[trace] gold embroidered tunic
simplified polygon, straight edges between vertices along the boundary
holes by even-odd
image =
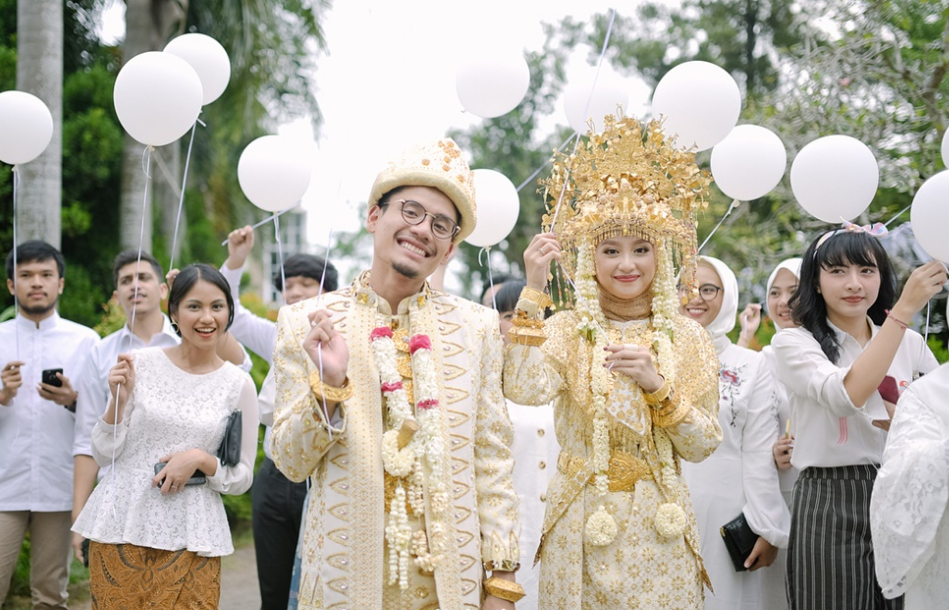
[[[292,481],[313,480],[304,532],[299,600],[299,610],[336,609],[442,609],[480,608],[482,567],[512,570],[518,562],[517,525],[518,500],[511,481],[513,465],[510,449],[513,433],[500,386],[502,350],[497,313],[465,300],[427,289],[403,301],[394,316],[387,302],[368,289],[365,274],[348,288],[281,309],[274,359],[276,389],[275,420],[271,440],[274,462]],[[385,484],[381,447],[386,418],[379,373],[370,344],[370,334],[374,327],[396,323],[413,334],[428,334],[438,375],[440,408],[445,409],[445,436],[451,463],[452,522],[436,524],[426,515],[409,515],[413,529],[426,528],[430,540],[433,526],[447,529],[452,544],[432,575],[412,567],[408,591],[387,583]],[[321,307],[331,312],[336,330],[345,337],[350,353],[348,376],[356,392],[351,399],[338,406],[332,422],[326,422],[322,410],[309,385],[309,374],[318,368],[300,345],[310,329],[307,314]]]
[[[685,483],[678,471],[679,459],[700,462],[714,451],[723,436],[718,421],[717,357],[707,333],[697,324],[680,316],[676,319],[673,349],[676,358],[675,401],[687,401],[692,409],[680,424],[666,429],[673,444],[680,498],[668,498],[656,481],[661,480],[659,457],[653,438],[651,412],[633,380],[622,374],[613,375],[613,388],[606,401],[610,419],[610,490],[605,497],[597,496],[593,481],[593,398],[590,387],[590,367],[601,366],[606,354],[592,354],[593,346],[576,331],[580,318],[575,311],[563,311],[545,322],[546,342],[540,347],[512,344],[505,355],[504,390],[506,397],[521,404],[542,405],[554,399],[555,429],[562,449],[557,471],[547,493],[547,507],[538,556],[541,562],[540,607],[547,609],[702,609],[702,579],[704,574],[695,520]],[[605,329],[611,343],[653,346],[653,332],[645,319],[626,322],[607,321]],[[606,546],[592,546],[584,537],[585,522],[603,504],[620,527],[615,540]],[[685,535],[663,540],[653,523],[659,505],[671,501],[677,502],[686,514]]]

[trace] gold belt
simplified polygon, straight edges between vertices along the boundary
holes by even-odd
[[[613,450],[609,459],[608,480],[608,488],[610,492],[627,491],[633,491],[636,483],[641,480],[652,480],[652,473],[647,463],[642,459],[620,450]],[[576,456],[561,452],[558,461],[558,469],[568,477],[573,476],[579,471],[584,468],[587,462],[587,458]],[[595,473],[590,478],[589,482],[593,481]]]

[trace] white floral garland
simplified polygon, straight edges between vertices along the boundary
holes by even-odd
[[[657,271],[654,286],[652,325],[657,332],[654,336],[659,372],[668,383],[673,383],[675,376],[672,342],[675,315],[678,311],[678,299],[671,258],[661,246],[656,246]],[[581,319],[576,328],[580,335],[593,343],[593,354],[602,354],[609,341],[602,329],[606,323],[599,302],[594,263],[594,248],[588,240],[578,247],[576,285],[579,298],[576,309]],[[607,494],[610,450],[609,441],[609,417],[606,407],[606,397],[609,391],[609,370],[591,361],[590,372],[594,412],[593,435],[594,486],[598,496],[603,497]],[[683,535],[686,525],[685,513],[678,504],[679,492],[671,441],[666,431],[653,426],[653,434],[660,460],[661,485],[665,486],[667,498],[673,500],[659,506],[655,519],[655,526],[660,535],[667,537]],[[605,546],[613,542],[619,530],[615,520],[602,504],[588,519],[585,527],[587,539],[593,546]]]
[[[409,341],[415,390],[417,416],[413,411],[397,365],[398,356],[391,329],[387,326],[379,326],[373,330],[370,336],[375,361],[380,372],[381,386],[388,410],[388,430],[383,434],[382,447],[383,466],[386,472],[397,479],[408,478],[409,488],[408,493],[399,480],[390,507],[389,522],[385,530],[386,540],[389,546],[389,585],[398,583],[402,590],[407,589],[410,550],[416,555],[415,565],[432,572],[444,554],[445,541],[444,530],[438,522],[448,514],[449,505],[446,481],[447,449],[442,430],[442,411],[439,404],[437,374],[432,360],[430,339],[425,335],[414,335]],[[430,473],[427,487],[434,520],[430,547],[438,552],[427,552],[424,532],[412,533],[407,514],[408,504],[416,515],[424,514],[423,458]],[[407,421],[418,424],[418,431],[402,450],[398,447],[400,431]]]

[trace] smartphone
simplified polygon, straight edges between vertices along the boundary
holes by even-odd
[[[201,470],[196,470],[195,472],[185,485],[188,486],[205,484],[206,480],[206,476]],[[154,469],[156,475],[168,464],[159,462],[155,464]],[[159,485],[160,488],[164,483],[164,478]]]
[[[62,374],[64,369],[60,368],[55,368],[53,369],[47,369],[42,371],[41,378],[42,383],[57,387],[62,387],[62,381],[57,377],[57,373]]]
[[[895,404],[899,401],[899,391],[898,386],[894,377],[886,375],[880,385],[879,384],[878,390],[883,400]]]

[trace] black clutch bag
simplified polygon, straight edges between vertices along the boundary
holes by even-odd
[[[235,410],[230,413],[226,422],[225,433],[217,453],[223,467],[237,464],[240,460],[241,448],[242,422],[242,412],[239,410]]]
[[[736,518],[720,527],[720,532],[736,571],[746,571],[744,563],[752,551],[759,536],[750,528],[743,513]]]

